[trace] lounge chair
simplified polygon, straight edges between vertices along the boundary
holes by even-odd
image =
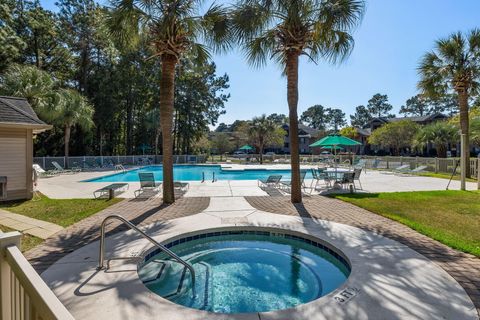
[[[41,166],[37,164],[33,164],[32,167],[35,172],[36,173],[38,177],[51,177],[56,175],[58,173],[55,171],[45,171]]]
[[[259,187],[266,186],[266,187],[273,186],[275,187],[280,181],[282,177],[282,175],[271,175],[266,179],[259,179],[258,181],[258,185]]]
[[[55,167],[54,171],[58,173],[75,173],[81,171],[77,168],[67,169],[65,169],[57,162],[55,161],[52,161],[52,165]]]
[[[160,186],[161,187],[162,183],[158,182],[159,183],[155,182],[154,173],[152,172],[139,172],[140,189],[137,190],[136,189],[134,193],[136,198],[142,192],[149,190],[154,191],[159,191]]]
[[[285,188],[286,189],[291,188],[292,181],[290,180],[286,180],[288,181],[280,181],[280,184],[281,188]],[[307,171],[301,171],[300,174],[300,182],[302,187],[304,188],[306,187],[304,183],[304,181]]]
[[[130,184],[126,183],[114,183],[94,191],[93,194],[95,199],[96,199],[105,195],[110,196],[111,189],[113,193],[113,197],[114,197],[116,192],[124,192],[126,187],[127,191]]]
[[[385,174],[394,174],[404,172],[406,172],[410,170],[410,164],[406,164],[395,168],[389,171],[380,171],[380,173]]]
[[[413,176],[419,173],[425,172],[428,167],[426,166],[420,166],[412,170],[406,170],[398,173],[398,175],[403,176]]]

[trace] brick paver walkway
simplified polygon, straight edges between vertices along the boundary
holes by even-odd
[[[41,273],[58,260],[64,256],[94,241],[98,240],[100,226],[104,218],[112,214],[119,214],[136,225],[146,225],[158,221],[163,221],[187,216],[199,213],[207,208],[209,204],[209,198],[205,197],[180,198],[172,205],[161,205],[161,199],[127,199],[60,231],[40,245],[26,252],[25,255],[38,273]],[[123,231],[128,229],[125,225],[121,225],[120,221],[113,220],[107,227],[107,231],[109,235],[117,232]]]
[[[404,244],[436,263],[457,280],[463,287],[474,303],[480,317],[480,259],[472,255],[460,252],[450,248],[413,230],[406,226],[348,203],[335,199],[319,196],[304,198],[302,205],[293,205],[290,201],[290,197],[246,197],[247,201],[254,207],[263,211],[280,214],[301,216],[307,218],[317,218],[349,225],[380,234]]]

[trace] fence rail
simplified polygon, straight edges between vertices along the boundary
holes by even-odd
[[[413,169],[419,166],[427,166],[426,171],[437,173],[443,173],[450,174],[454,171],[456,164],[460,159],[458,158],[438,158],[416,157],[390,156],[362,156],[347,154],[337,155],[337,162],[342,163],[347,161],[351,163],[356,159],[366,159],[367,163],[366,168],[391,169],[407,164]],[[259,154],[250,154],[237,156],[231,155],[216,155],[209,158],[210,161],[225,162],[232,162],[247,163],[257,162],[261,159]],[[300,155],[300,162],[304,164],[319,163],[326,159],[333,159],[334,155]],[[263,159],[264,163],[289,163],[291,159],[290,155],[263,155]],[[470,158],[470,175],[473,177],[478,177],[479,171],[479,158]],[[460,174],[460,166],[457,166],[456,174]]]
[[[0,305],[1,319],[41,320],[56,319],[69,320],[74,318],[58,299],[30,264],[19,250],[21,234],[18,232],[12,232],[8,233],[0,233],[0,286]]]
[[[159,155],[131,155],[129,156],[83,156],[61,157],[34,157],[33,163],[40,165],[44,170],[50,170],[55,168],[53,162],[59,163],[62,167],[69,168],[77,167],[82,168],[107,167],[119,164],[131,166],[137,165],[160,164],[162,163],[163,156]],[[175,164],[188,164],[205,163],[207,159],[207,155],[175,155],[173,160]]]
[[[117,164],[128,165],[139,165],[162,164],[162,155],[132,155],[130,156],[79,156],[64,158],[66,157],[34,157],[33,162],[39,165],[46,170],[54,169],[52,162],[55,161],[61,165],[68,168],[77,167],[83,168],[112,166]],[[356,159],[367,159],[367,168],[391,169],[409,163],[412,169],[419,166],[427,166],[427,171],[451,174],[454,170],[457,162],[460,158],[437,158],[415,157],[391,156],[359,156],[341,154],[337,156],[337,161],[342,163],[348,160],[350,163]],[[257,162],[261,159],[259,154],[237,155],[175,155],[173,160],[175,164],[193,164],[211,162],[233,162],[246,163]],[[290,155],[263,155],[263,159],[264,163],[289,163],[291,159]],[[335,156],[329,155],[300,155],[300,163],[316,163],[328,158],[332,159]],[[474,177],[478,177],[479,173],[479,158],[470,158],[470,176]],[[460,167],[457,167],[457,173],[460,173]]]

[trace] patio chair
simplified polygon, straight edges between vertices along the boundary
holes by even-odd
[[[134,191],[135,197],[139,197],[137,196],[141,194],[141,192],[148,191],[148,190],[158,192],[160,187],[161,187],[162,183],[158,182],[159,183],[155,182],[154,173],[152,172],[139,172],[140,189]]]
[[[355,163],[353,167],[355,168],[359,168],[361,169],[365,168],[367,160],[366,162],[366,159],[361,159]]]
[[[275,187],[280,181],[282,177],[282,175],[271,175],[266,179],[259,179],[257,183],[259,187],[265,186],[269,187],[271,186]]]
[[[360,186],[360,189],[363,190],[363,187],[361,183],[360,178],[362,172],[362,168],[354,168],[354,186],[356,189],[355,182],[355,181],[359,181],[358,182]]]
[[[329,181],[326,177],[325,168],[319,168],[317,169],[311,169],[312,177],[313,178],[312,182],[310,186],[311,191],[310,194],[314,192],[313,191],[317,189],[319,183],[321,183],[321,181],[325,181],[324,182],[327,187],[329,185]],[[312,185],[315,183],[315,186]]]
[[[380,171],[380,173],[385,174],[394,174],[404,172],[406,172],[410,170],[410,164],[406,164],[395,168],[389,171]]]
[[[424,172],[429,167],[425,166],[420,166],[412,170],[408,170],[404,171],[398,173],[399,176],[415,176],[416,174]]]
[[[74,169],[64,169],[58,162],[54,161],[52,161],[52,165],[55,167],[54,171],[58,173],[75,173],[80,171],[80,170],[76,168]]]
[[[342,187],[346,189],[347,188],[350,186],[353,186],[353,189],[356,190],[356,187],[354,182],[355,180],[355,172],[346,172],[342,174],[344,175],[343,176],[341,180]]]
[[[288,181],[280,181],[280,187],[286,189],[291,188],[292,182],[291,180],[286,180]],[[300,173],[300,179],[301,187],[304,188],[306,187],[304,183],[304,181],[307,171],[302,170]]]

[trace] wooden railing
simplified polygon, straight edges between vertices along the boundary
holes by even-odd
[[[19,250],[21,235],[18,231],[8,233],[0,233],[0,311],[1,319],[6,320],[15,319],[26,320],[74,319],[73,317],[37,273]]]

